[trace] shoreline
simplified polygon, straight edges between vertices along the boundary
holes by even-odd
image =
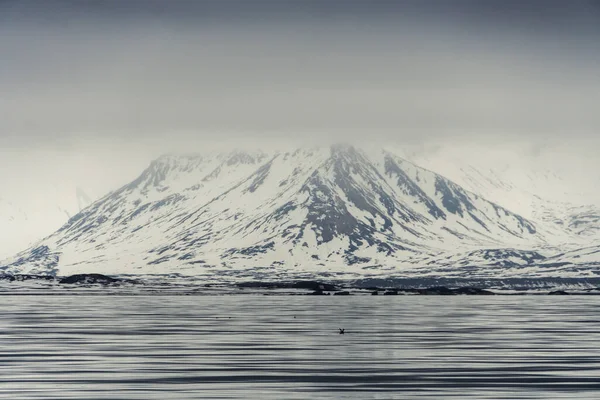
[[[60,295],[64,294],[149,295],[275,295],[283,296],[314,295],[348,296],[381,295],[426,295],[465,295],[469,296],[488,295],[600,295],[600,278],[518,278],[492,279],[435,277],[427,278],[366,278],[350,280],[297,279],[218,281],[207,282],[203,277],[115,275],[111,276],[96,273],[71,275],[66,277],[43,275],[0,275],[0,295]]]

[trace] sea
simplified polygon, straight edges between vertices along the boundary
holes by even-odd
[[[5,292],[0,295],[0,399],[12,399],[406,399],[600,399],[600,296],[304,296],[255,294],[217,295],[128,294],[116,295],[73,293],[24,294]]]

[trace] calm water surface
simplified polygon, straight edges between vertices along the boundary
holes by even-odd
[[[249,295],[209,296],[21,296],[5,295],[0,298],[0,399],[413,399],[542,399],[553,398],[600,399],[600,296],[377,296],[271,296]],[[338,326],[346,329],[346,335],[338,335]]]

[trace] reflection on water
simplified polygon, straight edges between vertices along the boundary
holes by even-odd
[[[489,297],[453,296],[362,296],[358,297],[306,296],[14,296],[0,296],[0,398],[7,399],[351,399],[442,399],[535,399],[556,398],[597,399],[600,388],[600,330],[598,326],[599,296],[499,296]],[[346,335],[338,335],[338,327],[346,328]]]

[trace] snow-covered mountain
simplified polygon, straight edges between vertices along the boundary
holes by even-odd
[[[526,148],[478,146],[474,145],[469,148],[464,145],[454,147],[450,146],[441,147],[428,151],[415,151],[405,156],[419,165],[438,171],[466,189],[488,198],[530,220],[535,221],[538,226],[546,230],[546,235],[557,247],[573,249],[584,246],[591,241],[600,241],[600,175],[596,174],[596,157],[585,157],[566,154],[563,148],[550,148],[545,151],[535,151]]]
[[[366,151],[347,145],[337,145],[330,148],[299,149],[279,152],[234,152],[210,155],[164,156],[156,160],[134,181],[99,200],[72,218],[58,231],[35,246],[0,264],[6,272],[67,274],[92,271],[107,273],[176,273],[202,275],[273,277],[283,275],[317,274],[335,276],[385,275],[389,274],[515,276],[525,273],[544,273],[562,263],[554,263],[554,224],[526,218],[432,171],[422,168],[389,150]],[[593,211],[587,211],[572,224],[573,229],[562,229],[561,238],[575,238],[595,230]]]

